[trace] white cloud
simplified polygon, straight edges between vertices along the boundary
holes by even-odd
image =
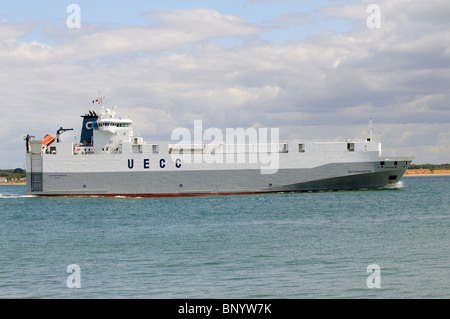
[[[8,40],[17,38],[25,35],[29,33],[36,24],[36,23],[32,22],[18,23],[14,23],[7,20],[3,20],[1,21],[0,22],[0,41]]]
[[[18,38],[30,31],[27,24],[4,24],[12,33],[0,31],[0,86],[0,106],[5,124],[0,131],[1,152],[5,155],[1,166],[10,167],[23,160],[23,145],[17,145],[20,135],[30,133],[39,137],[60,127],[73,127],[77,132],[81,124],[79,116],[94,106],[89,101],[102,89],[110,105],[119,105],[119,110],[134,117],[135,132],[150,138],[169,139],[172,129],[181,126],[191,128],[195,119],[203,119],[204,126],[225,127],[252,126],[279,127],[282,137],[324,139],[347,138],[364,134],[369,117],[375,117],[376,137],[382,137],[386,149],[394,148],[406,152],[417,152],[419,162],[450,162],[448,130],[450,119],[450,65],[449,24],[442,14],[449,6],[444,2],[437,1],[423,4],[419,1],[399,2],[381,1],[383,20],[382,29],[369,29],[364,25],[368,14],[361,2],[345,7],[333,7],[320,10],[325,15],[356,19],[355,28],[345,33],[326,32],[315,35],[304,41],[269,43],[253,38],[230,48],[212,43],[210,39],[245,36],[266,31],[264,27],[252,24],[240,18],[205,9],[179,10],[167,12],[148,12],[143,14],[153,22],[146,26],[125,26],[113,28],[90,27],[85,29],[60,31],[46,28],[56,43],[26,42]],[[286,15],[283,22],[290,23],[298,16]],[[66,33],[70,40],[62,40]],[[433,24],[434,16],[439,23]]]
[[[190,10],[160,11],[148,12],[143,15],[160,22],[156,25],[142,26],[125,26],[84,35],[59,48],[57,54],[64,57],[69,56],[75,59],[92,59],[116,55],[140,52],[150,52],[172,50],[178,50],[190,45],[215,38],[238,36],[261,31],[261,27],[253,25],[239,18],[228,15],[223,15],[214,10],[202,9],[192,9]]]
[[[273,20],[273,23],[284,25],[300,25],[309,24],[313,22],[314,21],[310,14],[303,12],[292,12],[288,14],[284,14],[279,16]]]

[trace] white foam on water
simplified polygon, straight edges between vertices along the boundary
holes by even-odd
[[[404,182],[402,181],[398,181],[398,182],[390,184],[386,186],[385,187],[385,188],[390,189],[399,189],[404,188]]]
[[[14,198],[33,198],[38,196],[34,195],[22,195],[6,194],[0,194],[0,199],[3,198],[9,198],[7,199]]]

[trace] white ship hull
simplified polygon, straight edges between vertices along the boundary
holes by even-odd
[[[357,153],[345,155],[331,152],[316,152],[310,151],[310,155],[284,153],[280,155],[279,167],[274,174],[262,174],[257,164],[233,164],[183,163],[183,161],[173,161],[171,156],[159,154],[147,156],[143,154],[89,155],[79,155],[67,157],[49,154],[27,154],[27,189],[29,194],[40,195],[64,195],[133,196],[144,197],[255,193],[308,191],[378,189],[399,181],[413,159],[408,157],[385,158],[371,152],[366,152],[365,156]],[[333,156],[342,158],[333,160]],[[320,155],[324,160],[317,159]],[[30,168],[33,161],[34,169]],[[348,157],[355,157],[353,161]]]

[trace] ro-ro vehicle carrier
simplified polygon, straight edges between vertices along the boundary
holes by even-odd
[[[301,141],[258,143],[217,143],[147,143],[142,137],[133,135],[132,120],[118,116],[115,107],[107,109],[100,94],[99,101],[101,109],[98,115],[94,110],[82,116],[83,120],[80,140],[74,143],[68,129],[60,128],[54,136],[47,135],[41,140],[34,139],[28,134],[26,138],[26,177],[28,194],[47,196],[113,196],[158,197],[287,192],[371,189],[383,188],[400,180],[413,159],[407,156],[382,156],[381,143],[373,141],[371,129],[367,139],[333,142]],[[268,161],[260,161],[264,158],[272,160],[271,170],[266,170]]]

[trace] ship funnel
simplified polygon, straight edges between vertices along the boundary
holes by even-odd
[[[89,114],[82,115],[83,120],[81,133],[80,140],[80,144],[85,145],[92,145],[93,141],[93,130],[97,128],[97,121],[98,117],[95,112],[89,110]]]

